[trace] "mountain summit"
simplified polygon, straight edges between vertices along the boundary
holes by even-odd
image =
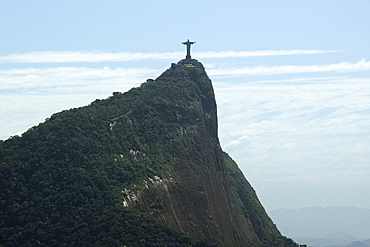
[[[115,92],[109,99],[95,101],[88,106],[57,113],[38,126],[31,128],[20,137],[16,136],[0,143],[0,174],[1,178],[0,219],[0,245],[9,246],[123,246],[297,246],[293,241],[282,236],[264,210],[252,188],[234,161],[221,149],[218,138],[217,110],[213,87],[201,63],[193,59],[186,59],[174,64],[155,80],[148,80],[139,87],[124,93]]]

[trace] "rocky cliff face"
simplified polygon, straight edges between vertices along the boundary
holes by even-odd
[[[156,202],[160,201],[161,209],[155,216],[160,220],[183,232],[187,232],[195,237],[209,239],[224,246],[244,246],[248,243],[259,243],[260,241],[248,219],[242,216],[235,207],[225,159],[218,140],[217,119],[217,108],[212,85],[201,64],[195,60],[183,60],[169,69],[156,79],[156,83],[163,84],[176,81],[179,85],[189,83],[193,84],[197,96],[185,107],[186,111],[178,112],[177,116],[180,120],[179,133],[178,137],[170,140],[171,151],[176,162],[171,174],[171,180],[164,180],[147,195],[143,196],[149,205]],[[279,234],[275,227],[270,229],[272,234]],[[149,207],[148,212],[152,212]]]
[[[217,244],[224,246],[296,246],[291,240],[282,237],[260,204],[254,191],[234,162],[221,148],[218,139],[217,108],[212,85],[201,63],[195,60],[182,60],[171,67],[155,80],[150,80],[124,94],[115,92],[108,100],[97,100],[88,106],[55,114],[44,123],[32,128],[21,136],[0,142],[0,164],[2,180],[0,235],[5,236],[0,244],[12,246],[25,244],[64,245],[118,245],[139,246],[162,245],[183,246]]]

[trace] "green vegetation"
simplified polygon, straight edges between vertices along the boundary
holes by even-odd
[[[297,246],[306,247],[303,245],[298,245],[292,240],[283,236],[279,236],[278,231],[272,221],[268,216],[260,202],[258,200],[255,192],[240,170],[237,165],[227,153],[224,153],[227,169],[231,184],[234,203],[241,214],[248,219],[249,219],[256,235],[257,235],[259,239],[263,239],[261,246],[266,247],[294,246],[299,247]],[[274,230],[273,235],[271,231],[271,230]]]
[[[0,177],[1,181],[0,202],[0,244],[6,246],[32,245],[51,246],[102,246],[120,246],[124,244],[131,246],[165,245],[180,246],[207,245],[156,222],[122,206],[123,195],[121,191],[125,188],[144,188],[143,180],[157,175],[163,177],[172,171],[175,162],[171,153],[170,140],[178,137],[181,120],[192,114],[190,106],[197,106],[196,87],[192,81],[184,81],[182,84],[166,80],[157,82],[148,82],[123,94],[117,93],[105,100],[97,100],[88,106],[61,112],[53,115],[43,123],[30,129],[20,137],[16,136],[0,143]]]
[[[156,178],[170,178],[178,167],[178,151],[183,159],[201,164],[206,158],[205,154],[190,149],[206,144],[204,137],[220,150],[218,142],[216,108],[212,86],[201,64],[194,60],[194,67],[186,67],[183,60],[166,71],[154,81],[149,81],[125,93],[116,92],[106,100],[96,100],[88,106],[61,112],[53,115],[43,123],[31,128],[20,137],[15,136],[5,141],[0,141],[0,246],[214,246],[205,239],[197,239],[176,230],[148,215],[160,215],[165,202],[158,199],[148,201],[149,205],[140,199],[141,195],[150,194]],[[241,215],[249,219],[258,237],[264,246],[277,241],[289,241],[283,238],[275,237],[280,235],[258,201],[253,190],[231,159],[225,156],[235,203]],[[183,204],[183,208],[192,207],[192,201]],[[190,175],[192,167],[184,167]],[[145,213],[142,209],[151,210]]]

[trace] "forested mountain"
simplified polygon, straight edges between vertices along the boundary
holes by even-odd
[[[195,60],[182,60],[173,65],[155,80],[149,80],[140,86],[125,93],[115,93],[107,99],[94,101],[90,105],[57,113],[39,125],[31,128],[20,137],[16,135],[5,141],[0,141],[0,245],[7,246],[214,246],[297,246],[293,241],[282,236],[264,210],[254,191],[233,160],[221,149],[218,139],[216,104],[212,85],[201,63]]]

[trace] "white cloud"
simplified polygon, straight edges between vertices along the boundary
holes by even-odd
[[[291,74],[303,73],[322,72],[327,72],[344,73],[361,71],[370,70],[370,63],[364,59],[356,63],[343,62],[339,63],[332,64],[316,65],[309,65],[301,66],[293,65],[267,66],[260,66],[241,68],[212,69],[208,70],[208,74],[212,76],[223,76],[258,75],[268,75]]]
[[[178,52],[156,53],[144,53],[122,52],[118,53],[96,52],[70,51],[44,51],[40,52],[30,52],[26,53],[14,54],[9,55],[0,57],[0,63],[60,63],[83,62],[93,63],[102,62],[109,62],[128,61],[150,59],[174,59],[182,57],[183,53]]]
[[[0,57],[0,63],[57,63],[86,62],[88,63],[107,62],[113,62],[128,61],[152,59],[153,60],[161,60],[165,59],[178,60],[184,56],[183,52],[148,53],[120,52],[115,53],[103,52],[65,51],[44,51],[40,52],[31,52],[15,54],[12,54]],[[193,56],[200,59],[205,58],[220,58],[243,57],[273,56],[292,55],[302,55],[319,54],[337,52],[337,51],[304,50],[303,50],[265,50],[261,51],[235,51],[205,52],[193,52]]]
[[[194,56],[201,58],[221,58],[242,57],[251,57],[272,56],[294,55],[305,55],[320,54],[327,53],[340,52],[338,51],[331,51],[311,50],[263,50],[259,51],[231,51],[211,52],[213,51],[205,52],[194,52]]]
[[[254,184],[261,186],[268,186],[280,181],[284,181],[295,186],[310,183],[314,184],[351,183],[367,183],[363,172],[368,173],[370,149],[370,134],[368,130],[370,123],[370,78],[336,77],[318,77],[314,78],[292,78],[279,80],[257,81],[250,81],[242,83],[228,83],[214,82],[214,86],[218,105],[220,141],[223,147],[238,163],[242,170],[248,171],[248,175]],[[334,179],[340,174],[341,179]],[[350,168],[355,172],[347,172]]]
[[[120,89],[125,83],[134,86],[142,82],[151,75],[160,73],[157,70],[145,68],[110,68],[106,67],[102,68],[74,67],[55,67],[53,68],[26,68],[16,69],[0,70],[0,79],[2,83],[0,85],[0,90],[7,91],[14,91],[27,90],[31,93],[33,90],[42,91],[46,91],[55,89],[62,90],[65,92],[75,92],[77,89],[83,92],[97,90],[99,91],[103,88],[111,88],[116,87],[116,90]]]

